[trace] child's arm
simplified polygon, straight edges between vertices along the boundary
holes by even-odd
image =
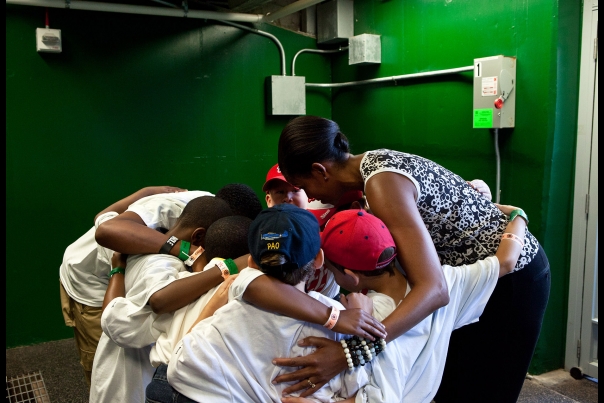
[[[106,290],[102,307],[103,312],[106,307],[114,298],[121,297],[125,297],[126,293],[124,280],[125,276],[125,271],[127,263],[127,256],[114,251],[111,262],[112,271],[117,268],[122,268],[124,271],[117,271],[110,277],[107,289]]]
[[[220,286],[216,291],[212,297],[203,308],[198,317],[187,332],[188,334],[194,326],[201,321],[213,315],[215,311],[225,305],[228,301],[228,292],[229,288],[234,280],[238,275],[236,274],[234,275],[230,275]]]
[[[219,284],[224,280],[219,267],[215,266],[211,268],[195,275],[173,281],[165,287],[155,292],[149,299],[149,303],[154,313],[159,314],[173,312],[194,301],[211,289]],[[239,270],[245,268],[248,254],[234,260]]]
[[[154,313],[159,315],[165,313],[173,312],[194,301],[214,287],[220,284],[223,280],[219,267],[215,267],[194,275],[179,279],[173,281],[165,287],[157,291],[151,295],[148,302]]]
[[[498,259],[500,264],[499,277],[501,277],[512,272],[514,268],[522,250],[525,238],[525,233],[527,225],[527,221],[517,215],[512,221],[510,221],[505,230],[499,246],[495,255]],[[508,218],[514,210],[521,210],[516,207],[508,205],[500,205],[495,203],[496,205]]]
[[[95,216],[95,222],[98,217],[103,214],[111,211],[116,212],[120,214],[126,211],[126,210],[131,204],[144,197],[156,194],[163,193],[172,193],[186,191],[186,189],[182,189],[177,187],[167,186],[155,186],[153,187],[146,187],[141,189],[127,197],[117,201],[104,209]]]
[[[161,186],[145,188],[131,196],[120,201],[102,211],[99,215],[107,211],[112,211],[114,208],[120,215],[99,225],[95,233],[95,239],[98,244],[106,248],[126,254],[145,254],[158,253],[161,247],[165,244],[169,237],[147,226],[146,222],[137,213],[126,210],[132,203],[143,197],[161,193],[175,193],[187,190],[173,187]],[[178,256],[180,248],[180,240],[173,247],[170,252],[174,256]]]
[[[295,288],[269,276],[261,276],[250,283],[243,295],[244,300],[263,309],[282,314],[300,320],[322,325],[326,323],[331,313],[331,308]],[[335,326],[332,330],[339,333],[356,335],[360,337],[370,338],[375,337],[386,337],[385,327],[370,314],[360,309],[342,310]]]

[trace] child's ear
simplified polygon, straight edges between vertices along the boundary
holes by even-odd
[[[351,204],[350,209],[362,209],[361,204],[357,201],[353,201]]]
[[[266,203],[268,208],[272,207],[272,199],[269,193],[267,191],[265,198]]]
[[[260,267],[256,264],[251,255],[252,254],[248,255],[247,263],[248,267],[253,268],[260,270]]]
[[[358,286],[360,280],[358,274],[346,268],[344,268],[344,273],[345,275],[350,277],[353,282],[354,287],[355,286]]]
[[[197,246],[205,247],[205,239],[206,229],[202,227],[199,227],[194,230],[191,236],[191,244]]]
[[[323,266],[324,262],[324,254],[322,249],[320,248],[318,253],[315,258],[314,265],[315,269],[317,269]]]

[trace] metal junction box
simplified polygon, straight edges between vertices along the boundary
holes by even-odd
[[[61,30],[57,29],[41,28],[36,28],[36,50],[39,52],[58,53],[62,53]]]
[[[516,69],[516,58],[499,55],[474,60],[473,113],[473,128],[510,128],[515,127]]]
[[[331,0],[317,5],[317,44],[331,44],[345,42],[354,35],[354,17],[353,0]]]
[[[306,115],[305,82],[305,77],[301,76],[274,76],[266,77],[267,110],[269,115]]]
[[[360,64],[381,64],[381,44],[379,35],[367,34],[362,34],[360,35],[354,36],[349,39],[349,65]]]

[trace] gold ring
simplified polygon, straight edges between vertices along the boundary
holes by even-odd
[[[309,377],[307,380],[307,381],[311,388],[315,388],[316,385],[310,381]]]

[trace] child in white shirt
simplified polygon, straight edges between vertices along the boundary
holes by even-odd
[[[248,239],[251,256],[248,261],[250,268],[243,270],[234,281],[229,294],[229,303],[216,311],[214,315],[198,323],[177,345],[168,366],[167,379],[174,390],[163,395],[165,400],[147,395],[148,401],[209,402],[280,402],[283,385],[273,385],[270,380],[284,372],[272,364],[272,358],[281,354],[292,356],[308,353],[311,349],[299,347],[296,343],[298,339],[309,336],[328,337],[337,341],[343,336],[330,330],[337,322],[339,310],[344,309],[341,303],[315,292],[307,293],[331,308],[332,316],[324,326],[312,324],[269,312],[243,301],[240,283],[247,284],[264,274],[297,288],[292,292],[304,292],[305,280],[315,269],[323,264],[318,223],[310,212],[288,204],[281,204],[261,212],[251,225]],[[358,389],[360,379],[365,384],[367,380],[362,373],[360,377],[340,377],[316,393],[324,401],[348,397]]]
[[[123,276],[126,298],[114,298],[110,304],[105,306],[101,320],[103,330],[93,364],[90,398],[90,402],[140,402],[144,400],[145,387],[150,382],[154,369],[149,362],[150,345],[158,338],[151,325],[157,315],[166,312],[171,312],[186,305],[222,281],[218,269],[213,269],[189,279],[180,279],[179,285],[190,284],[193,292],[183,292],[175,297],[170,292],[171,286],[178,277],[179,272],[185,271],[184,260],[167,254],[153,254],[151,255],[129,255],[128,260],[128,269],[126,273],[122,270],[112,270],[113,275]],[[204,244],[206,229],[215,221],[233,213],[225,200],[211,196],[202,196],[192,200],[187,203],[173,228],[166,235],[175,237],[182,241],[181,245],[188,245],[185,254],[190,255]],[[114,322],[127,321],[140,324],[131,327],[129,331],[115,331],[119,326],[112,326]]]
[[[526,220],[519,218],[509,222],[496,255],[469,265],[454,267],[443,265],[443,273],[447,282],[450,300],[449,304],[437,310],[404,334],[387,344],[384,353],[368,359],[361,365],[353,353],[349,361],[349,368],[363,367],[370,381],[362,386],[356,396],[346,400],[352,402],[429,403],[435,395],[441,380],[450,336],[453,330],[478,320],[497,282],[498,278],[512,271],[521,251],[526,227]],[[373,315],[381,320],[387,317],[405,297],[412,287],[407,281],[405,275],[395,267],[394,260],[396,256],[395,244],[388,230],[380,219],[361,210],[348,210],[337,213],[328,222],[322,235],[322,246],[326,259],[326,266],[331,270],[340,286],[354,292],[369,288],[367,296],[373,300]],[[283,398],[284,403],[312,401],[301,398]],[[511,206],[497,206],[508,215],[517,209]]]

